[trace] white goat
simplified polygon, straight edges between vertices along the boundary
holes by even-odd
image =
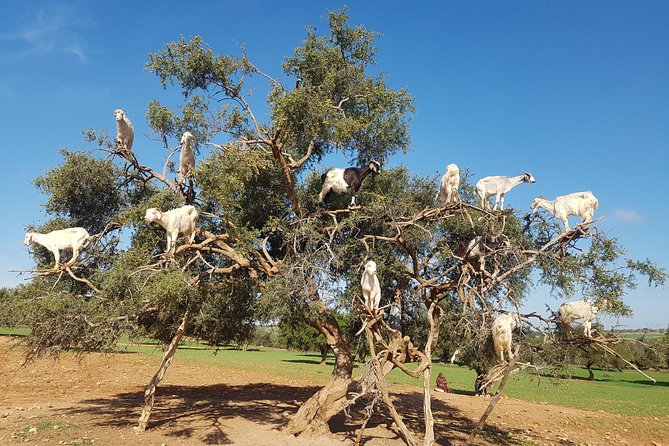
[[[456,254],[466,262],[473,263],[474,261],[478,261],[478,270],[485,273],[485,260],[486,256],[499,250],[510,249],[511,247],[510,243],[506,240],[499,241],[491,239],[487,240],[487,242],[483,236],[477,236],[468,241],[459,241],[456,246]]]
[[[379,308],[381,293],[380,284],[377,275],[377,264],[371,260],[365,264],[365,268],[361,278],[361,285],[365,304],[368,309],[373,312]]]
[[[166,253],[174,253],[176,249],[176,241],[180,232],[189,237],[189,243],[192,244],[194,240],[196,231],[195,222],[198,217],[198,213],[194,206],[188,205],[183,206],[169,211],[163,212],[156,208],[151,208],[147,209],[144,219],[146,223],[158,222],[166,231],[167,241]]]
[[[451,164],[447,165],[446,171],[441,180],[441,185],[435,199],[438,203],[444,206],[452,202],[458,202],[460,199],[458,192],[460,181],[460,172],[458,166],[452,162]]]
[[[195,157],[193,149],[193,145],[195,138],[193,134],[187,131],[183,133],[181,140],[181,147],[179,171],[179,180],[183,183],[185,183],[186,179],[192,175],[195,165]]]
[[[457,349],[456,349],[450,359],[450,363],[453,364],[457,358],[461,353],[461,349],[459,348]]]
[[[566,302],[561,305],[558,311],[558,321],[570,327],[575,320],[583,319],[584,335],[589,338],[591,337],[591,326],[592,322],[595,318],[599,308],[587,300],[576,301]]]
[[[126,110],[122,109],[116,109],[114,112],[117,124],[117,134],[115,140],[116,143],[122,146],[126,151],[131,152],[134,138],[134,127],[126,114]]]
[[[491,176],[483,178],[477,182],[476,187],[478,194],[481,198],[483,208],[489,207],[488,198],[495,194],[495,204],[493,210],[496,210],[501,198],[501,209],[504,210],[504,195],[516,186],[522,183],[535,183],[536,180],[530,173],[526,172],[522,175],[513,177],[503,176]]]
[[[504,362],[504,352],[508,352],[509,359],[513,359],[512,344],[512,331],[521,322],[517,313],[507,313],[497,316],[494,320],[492,326],[492,334],[494,346],[497,355],[500,362]]]
[[[60,250],[65,249],[72,249],[73,253],[71,260],[65,264],[69,266],[76,262],[81,251],[92,239],[87,230],[81,227],[76,227],[61,230],[57,230],[44,234],[31,231],[27,232],[24,239],[25,246],[33,242],[37,243],[43,246],[53,253],[55,260],[54,268],[57,268],[60,260]]]
[[[570,229],[568,219],[571,214],[582,218],[584,224],[591,221],[595,211],[598,207],[598,199],[589,191],[587,192],[579,192],[557,197],[552,201],[540,196],[536,198],[531,205],[530,208],[537,212],[539,208],[543,208],[562,221],[567,232]]]

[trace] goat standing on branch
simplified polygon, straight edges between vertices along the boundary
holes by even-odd
[[[365,268],[361,280],[362,291],[363,293],[365,305],[371,313],[375,313],[379,308],[381,297],[381,293],[380,284],[377,275],[377,264],[371,260],[365,264]]]
[[[566,302],[559,307],[558,314],[558,321],[563,324],[570,327],[575,320],[581,319],[583,320],[584,334],[586,337],[591,338],[591,326],[592,322],[595,318],[599,308],[592,303],[585,300]]]
[[[151,208],[147,209],[144,219],[147,224],[154,222],[159,224],[166,230],[167,238],[166,254],[173,254],[176,249],[176,241],[180,232],[189,237],[189,244],[193,243],[195,237],[196,229],[195,222],[198,217],[198,211],[191,205],[186,205],[169,211],[163,212],[156,208]]]
[[[190,178],[193,174],[195,166],[195,157],[193,149],[195,138],[193,134],[187,131],[183,133],[180,141],[181,143],[181,150],[179,162],[179,180],[180,184],[184,185],[187,178]]]
[[[500,209],[504,210],[504,195],[516,186],[522,183],[535,183],[536,180],[530,173],[526,172],[522,175],[513,177],[503,176],[491,176],[483,178],[477,182],[476,189],[482,201],[482,206],[484,209],[489,208],[488,198],[495,194],[495,204],[493,210],[497,210],[497,207],[501,199],[501,205]]]
[[[485,273],[485,257],[490,254],[498,250],[506,249],[510,249],[511,245],[507,240],[498,241],[494,239],[486,242],[483,236],[477,236],[468,241],[459,241],[457,244],[457,255],[466,262],[471,263],[474,261],[478,261],[478,271]]]
[[[441,185],[435,199],[442,207],[453,202],[459,202],[460,199],[458,191],[460,182],[460,172],[458,166],[452,162],[451,164],[447,165],[446,171],[441,180]]]
[[[495,351],[499,360],[501,363],[505,362],[504,357],[504,352],[506,351],[510,360],[514,357],[512,349],[512,331],[516,328],[520,321],[518,314],[514,313],[506,313],[496,317],[492,325],[492,334]]]
[[[331,192],[340,193],[350,191],[352,198],[349,207],[356,206],[356,195],[365,177],[371,173],[379,174],[380,170],[380,164],[376,161],[371,160],[366,167],[360,168],[353,167],[345,168],[331,168],[326,173],[321,176],[322,185],[322,189],[318,197],[318,202],[322,204]]]
[[[41,234],[36,232],[30,231],[26,233],[24,241],[26,246],[33,242],[37,243],[43,246],[53,253],[55,260],[54,268],[58,268],[60,257],[60,250],[65,249],[71,249],[73,253],[71,260],[65,265],[73,265],[77,260],[80,253],[92,239],[87,230],[81,227],[75,227],[66,229],[53,231],[46,234]]]
[[[543,208],[562,221],[565,228],[565,232],[570,230],[568,218],[571,215],[582,217],[583,223],[588,223],[592,220],[595,210],[598,209],[598,199],[589,191],[587,192],[579,192],[557,197],[552,201],[540,196],[536,198],[531,205],[530,208],[537,212],[539,208]]]
[[[116,109],[114,112],[117,124],[117,134],[115,140],[116,144],[123,150],[128,153],[132,153],[132,148],[134,137],[134,127],[126,114],[126,110],[122,109]]]

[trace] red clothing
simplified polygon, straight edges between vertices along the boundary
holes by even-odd
[[[437,378],[436,383],[436,390],[438,389],[445,392],[450,393],[450,389],[448,385],[447,381],[443,374],[444,373],[440,373]]]

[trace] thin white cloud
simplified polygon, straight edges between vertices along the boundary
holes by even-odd
[[[628,223],[641,223],[645,221],[645,217],[635,210],[631,209],[618,208],[613,210],[613,218],[617,221]]]
[[[0,33],[0,41],[15,45],[15,47],[9,49],[9,53],[22,56],[41,56],[47,54],[70,54],[84,62],[87,58],[86,43],[80,31],[91,26],[93,22],[79,13],[75,12],[69,4],[54,2],[42,5],[37,9],[29,12],[17,25],[15,30]]]
[[[84,61],[88,58],[87,57],[82,48],[78,45],[72,45],[72,46],[62,49],[66,52],[71,53],[77,56],[80,60]]]

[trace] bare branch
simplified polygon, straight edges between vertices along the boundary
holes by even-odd
[[[292,170],[296,170],[300,168],[305,162],[309,160],[312,154],[315,143],[315,136],[310,142],[306,153],[300,160],[296,161],[293,158],[290,154],[286,152],[282,152],[283,155],[287,157],[289,161],[288,165]]]

